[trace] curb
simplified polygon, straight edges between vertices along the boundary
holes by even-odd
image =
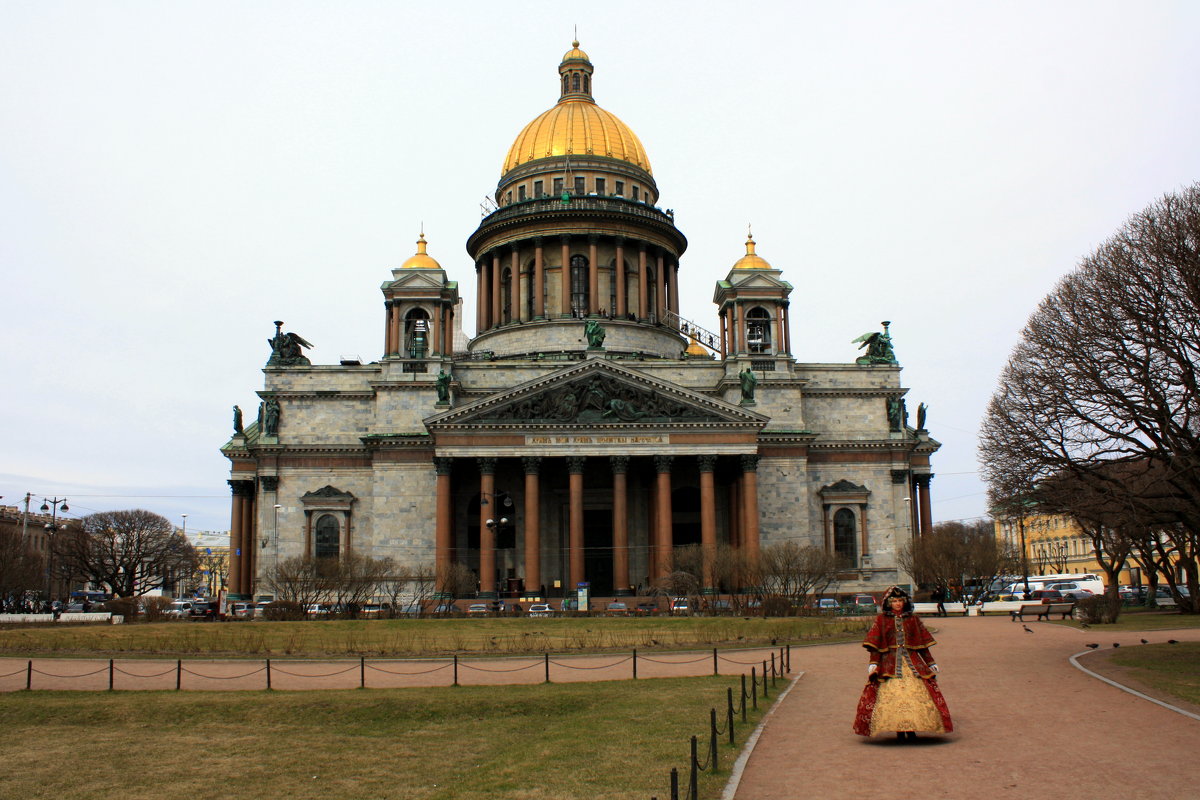
[[[1193,719],[1200,721],[1200,715],[1188,711],[1152,697],[1103,676],[1084,667],[1077,661],[1078,657],[1094,652],[1090,650],[1085,650],[1068,657],[1071,664],[1084,673],[1103,682],[1137,697]]]
[[[748,739],[746,745],[732,767],[730,776],[721,795],[721,800],[733,800],[740,785],[740,781],[746,765],[755,748],[760,736],[771,716],[787,695],[805,673],[801,670],[791,681],[785,689],[777,695],[774,703],[760,721]]]

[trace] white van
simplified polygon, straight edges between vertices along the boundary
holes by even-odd
[[[1030,576],[1027,583],[1029,591],[1035,591],[1043,589],[1054,589],[1058,584],[1073,583],[1077,589],[1085,590],[1095,595],[1100,595],[1104,593],[1104,584],[1102,579],[1095,574],[1087,573],[1067,574],[1063,573],[1037,576]],[[1003,596],[1011,595],[1016,599],[1025,599],[1026,581],[1018,580],[1005,586],[999,593]]]

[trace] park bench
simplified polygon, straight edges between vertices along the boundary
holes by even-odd
[[[1034,614],[1036,619],[1049,619],[1050,614],[1059,613],[1063,620],[1073,613],[1075,606],[1074,601],[1064,603],[1022,603],[1019,608],[1010,611],[1012,621],[1024,620],[1024,614]]]

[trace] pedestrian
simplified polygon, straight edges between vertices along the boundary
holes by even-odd
[[[867,684],[860,697],[853,727],[855,733],[868,737],[894,731],[897,739],[915,739],[917,732],[952,733],[953,725],[948,708],[937,684],[938,667],[929,650],[936,642],[915,613],[908,592],[898,587],[893,587],[884,594],[880,611],[863,643],[870,655]]]
[[[947,597],[947,593],[946,589],[939,585],[931,595],[931,599],[937,604],[936,610],[937,616],[942,617],[947,616],[945,605],[945,601]]]

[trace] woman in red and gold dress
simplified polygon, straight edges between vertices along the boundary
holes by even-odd
[[[913,610],[910,598],[903,589],[892,587],[885,595],[881,604],[882,612],[876,618],[862,645],[869,651],[868,682],[860,698],[853,728],[856,733],[867,737],[894,731],[898,739],[914,739],[917,732],[950,733],[953,726],[947,705],[937,685],[938,668],[929,650],[936,642]]]

